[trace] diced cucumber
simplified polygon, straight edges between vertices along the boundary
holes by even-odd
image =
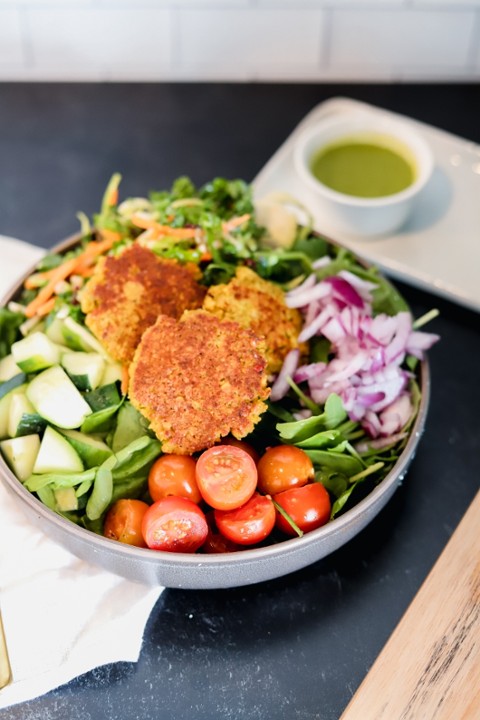
[[[0,399],[1,399],[12,391],[12,390],[21,386],[26,382],[27,378],[25,373],[20,372],[16,375],[8,380],[0,384]]]
[[[15,361],[12,354],[10,354],[0,360],[0,382],[4,382],[11,379],[17,374],[21,373],[21,370]]]
[[[103,357],[108,358],[108,355],[105,349],[89,330],[75,321],[71,316],[64,318],[62,332],[65,344],[74,351],[96,352],[102,355]]]
[[[80,427],[87,416],[93,412],[64,370],[59,366],[53,366],[36,376],[28,386],[26,393],[28,398],[38,413],[48,421],[61,428],[72,429]]]
[[[79,505],[77,496],[74,487],[68,488],[60,488],[54,491],[54,496],[55,500],[56,508],[59,512],[69,512],[77,510]]]
[[[115,430],[113,434],[112,443],[112,450],[116,452],[127,446],[134,440],[144,435],[148,434],[149,423],[147,419],[142,416],[128,401],[123,404],[118,413]]]
[[[98,353],[89,353],[81,351],[77,352],[67,352],[62,354],[61,360],[61,364],[79,390],[88,391],[96,389],[100,384],[104,375],[105,362],[104,358]]]
[[[74,448],[82,460],[86,468],[96,467],[100,465],[112,454],[112,450],[101,440],[75,430],[63,430],[62,433]]]
[[[54,343],[50,339],[45,333],[39,332],[35,332],[14,343],[11,348],[13,357],[17,365],[26,373],[36,372],[59,363],[60,358],[60,348]]]
[[[33,469],[33,474],[40,474],[56,472],[81,472],[83,469],[83,464],[78,454],[65,437],[48,425],[41,442],[40,447]]]
[[[45,429],[46,422],[35,410],[33,406],[24,393],[16,393],[13,391],[11,395],[8,424],[8,435],[13,438],[24,435],[39,434]]]
[[[65,346],[65,339],[63,333],[64,319],[57,314],[48,322],[46,326],[45,333],[55,344]]]
[[[24,384],[14,388],[0,399],[0,441],[8,437],[9,437],[8,427],[9,425],[10,407],[12,398],[14,394],[25,392],[27,385]]]
[[[106,363],[103,376],[100,384],[101,386],[106,385],[117,382],[122,380],[122,366],[118,363],[110,363]]]
[[[19,480],[23,482],[32,474],[40,446],[40,438],[38,434],[29,435],[5,440],[0,443],[0,449],[6,461]]]

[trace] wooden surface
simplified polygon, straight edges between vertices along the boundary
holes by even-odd
[[[445,549],[342,716],[340,720],[476,720],[480,716],[480,494],[478,493]]]

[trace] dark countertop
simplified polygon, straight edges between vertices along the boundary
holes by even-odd
[[[138,664],[122,663],[97,669],[41,698],[3,711],[2,718],[29,720],[79,718],[184,720],[280,718],[336,720],[359,685],[439,555],[478,489],[480,473],[480,384],[478,379],[479,315],[403,284],[402,289],[417,317],[435,305],[442,314],[429,328],[443,337],[431,352],[432,396],[426,430],[407,477],[385,509],[360,535],[334,554],[298,573],[260,585],[223,591],[164,591],[147,625],[143,649]],[[0,84],[0,232],[47,247],[77,230],[76,211],[96,212],[107,179],[117,170],[123,173],[122,194],[139,194],[168,185],[181,173],[200,183],[216,175],[252,179],[305,114],[319,102],[333,96],[344,95],[400,112],[480,143],[480,89],[478,85],[262,85],[186,84],[90,85]]]

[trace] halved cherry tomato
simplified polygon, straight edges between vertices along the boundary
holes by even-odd
[[[204,543],[208,532],[208,527],[204,512],[192,501],[184,498],[169,496],[158,501],[149,507],[143,519],[142,526],[142,533],[148,548],[172,552],[183,552],[187,553],[194,552]]]
[[[222,445],[228,445],[237,447],[243,450],[249,454],[252,458],[257,465],[260,456],[256,450],[248,443],[242,440],[239,440],[231,436],[228,436],[222,440]]]
[[[119,541],[123,543],[139,547],[147,547],[141,531],[143,518],[149,507],[147,503],[134,499],[118,499],[111,507],[108,511],[104,523],[103,533],[105,537]]]
[[[305,452],[299,448],[289,445],[280,445],[269,448],[263,455],[258,463],[258,487],[261,492],[273,495],[294,487],[301,487],[314,478],[314,472],[313,463]]]
[[[313,482],[298,488],[292,488],[275,495],[272,499],[279,504],[303,532],[309,532],[327,523],[330,517],[331,504],[329,494],[322,484],[318,482]],[[284,517],[277,510],[276,526],[287,535],[295,536],[296,532]]]
[[[255,493],[245,504],[238,508],[229,511],[215,510],[214,515],[217,526],[221,534],[230,540],[241,545],[250,545],[258,543],[265,539],[271,532],[275,524],[276,512],[271,498]]]
[[[223,510],[230,510],[241,506],[252,496],[255,491],[257,483],[257,471],[255,463],[249,454],[240,448],[228,445],[219,445],[210,448],[201,454],[196,465],[196,477],[198,486],[203,499],[213,508]]]
[[[189,499],[198,504],[202,498],[196,482],[195,471],[196,462],[191,456],[181,455],[170,455],[166,454],[159,457],[151,467],[148,477],[148,485],[150,496],[154,502],[170,495]]]

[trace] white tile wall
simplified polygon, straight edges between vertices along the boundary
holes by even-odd
[[[0,80],[169,80],[174,81],[229,80],[318,81],[433,80],[480,81],[480,0],[0,0]]]

